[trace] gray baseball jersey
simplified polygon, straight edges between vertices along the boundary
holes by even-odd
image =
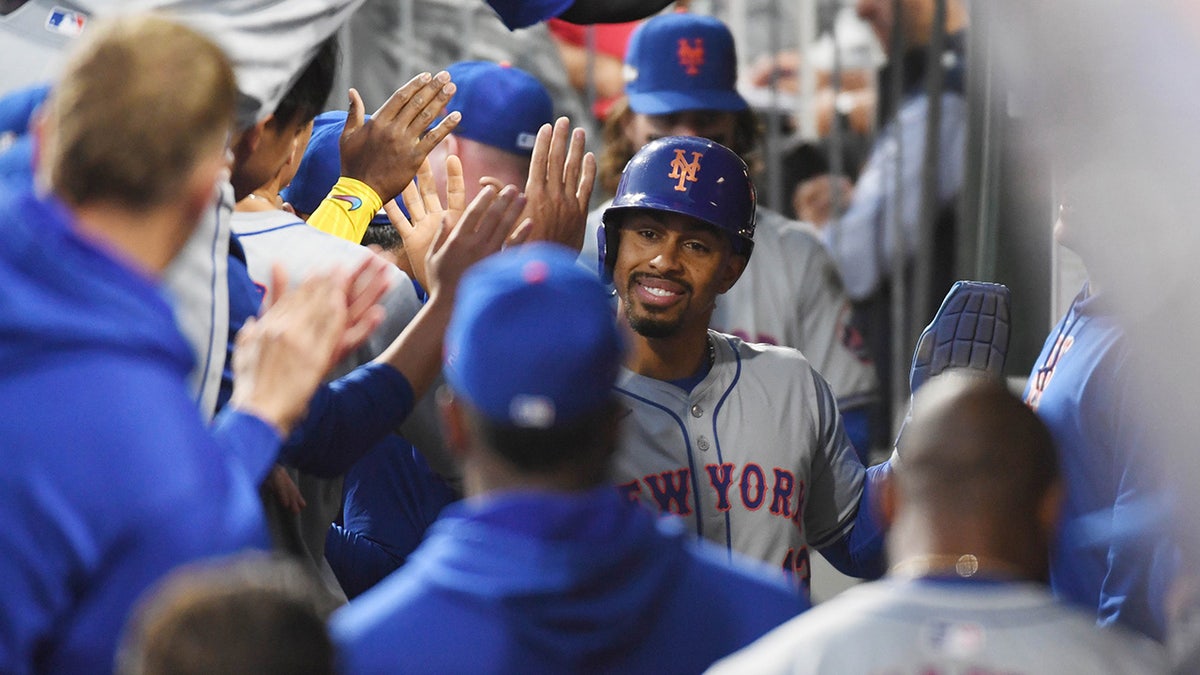
[[[715,358],[709,374],[689,393],[675,385],[622,370],[615,390],[629,411],[622,419],[621,438],[613,466],[613,480],[630,500],[639,500],[655,511],[683,517],[693,532],[731,550],[783,567],[805,583],[809,577],[809,546],[820,548],[850,531],[862,493],[865,472],[845,434],[830,388],[798,350],[746,343],[735,337],[708,331]]]
[[[188,379],[189,387],[204,418],[209,419],[215,414],[222,373],[225,361],[229,331],[228,258],[230,231],[229,221],[233,205],[233,188],[227,183],[221,183],[218,200],[205,214],[184,247],[164,271],[163,285],[171,298],[178,326],[196,352],[196,363]]]
[[[788,346],[800,350],[829,383],[837,398],[840,410],[864,405],[877,395],[877,385],[874,367],[865,354],[866,346],[857,332],[849,324],[851,308],[833,260],[811,227],[770,210],[758,208],[754,252],[743,275],[728,292],[719,298],[710,324],[715,330],[739,336],[747,341]]]
[[[1043,586],[1029,583],[891,578],[854,587],[775,629],[756,642],[714,665],[708,673],[777,673],[782,674],[851,673],[901,675],[967,675],[1097,673],[1149,674],[1167,672],[1159,646],[1144,638],[1115,628],[1097,628],[1093,618],[1055,600]]]

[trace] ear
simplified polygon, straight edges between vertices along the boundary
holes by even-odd
[[[631,154],[635,153],[641,146],[638,142],[635,126],[637,113],[635,113],[630,109],[627,114],[621,116],[617,122],[621,125],[621,130],[624,137],[629,145]]]
[[[748,257],[738,254],[730,253],[723,268],[722,273],[721,283],[718,289],[718,294],[724,294],[733,286],[743,273],[748,263]]]
[[[1064,496],[1064,490],[1061,481],[1055,481],[1046,491],[1039,500],[1037,514],[1038,525],[1048,543],[1055,540],[1057,535]]]
[[[51,186],[48,173],[43,174],[43,168],[47,166],[49,150],[53,137],[51,125],[45,113],[40,107],[34,114],[30,122],[30,132],[33,138],[32,170],[39,189],[48,192]]]
[[[235,159],[235,166],[244,164],[254,153],[261,143],[268,124],[273,123],[274,115],[270,114],[240,134],[232,147]]]
[[[876,485],[878,492],[876,492],[876,506],[885,526],[890,527],[894,522],[897,510],[897,504],[898,498],[894,482],[895,478],[894,473],[889,473],[885,478]]]
[[[469,435],[463,409],[448,386],[444,385],[437,390],[436,398],[444,435],[447,447],[457,463],[462,464],[470,454]]]

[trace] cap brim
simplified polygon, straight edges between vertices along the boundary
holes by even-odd
[[[723,90],[698,90],[687,92],[672,91],[628,94],[630,108],[636,113],[651,115],[669,114],[692,110],[711,110],[737,112],[747,109],[748,105],[744,98],[735,91]]]

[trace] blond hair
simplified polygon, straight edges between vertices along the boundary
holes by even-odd
[[[59,197],[74,205],[96,202],[117,203],[127,208],[142,209],[158,206],[175,199],[204,153],[216,150],[227,138],[232,126],[237,93],[233,70],[222,50],[209,39],[191,29],[157,15],[147,14],[99,23],[70,58],[61,79],[55,86],[45,108],[52,135],[43,155],[50,186]]]

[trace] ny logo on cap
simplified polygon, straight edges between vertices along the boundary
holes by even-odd
[[[704,54],[703,39],[698,37],[690,45],[686,38],[680,38],[678,41],[678,49],[677,53],[680,65],[683,66],[687,75],[692,76],[700,74],[699,67],[704,64]]]
[[[668,176],[669,178],[678,179],[678,184],[673,188],[677,191],[686,191],[685,182],[697,182],[696,175],[700,168],[700,159],[703,155],[699,152],[692,152],[692,159],[690,163],[684,159],[686,151],[682,149],[674,149],[675,156],[670,165],[672,170]]]

